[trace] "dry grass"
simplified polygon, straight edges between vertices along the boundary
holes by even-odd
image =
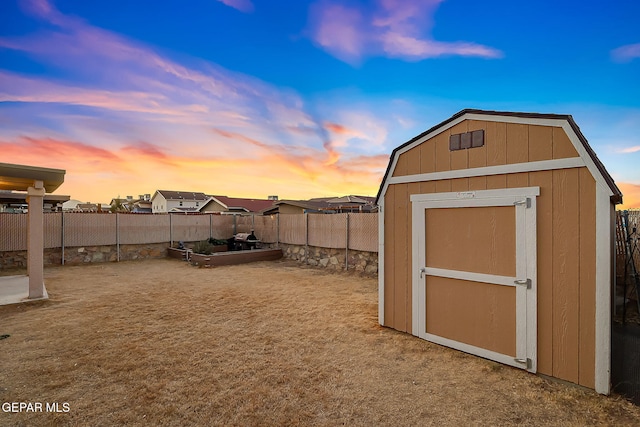
[[[639,425],[640,409],[618,397],[606,397],[441,347],[377,325],[377,280],[301,268],[283,261],[198,270],[174,259],[47,269],[45,273],[51,300],[41,303],[0,307],[0,334],[12,335],[0,342],[0,401],[69,402],[70,413],[0,413],[0,425],[395,425]]]

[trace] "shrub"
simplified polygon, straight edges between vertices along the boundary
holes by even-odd
[[[207,241],[199,241],[194,245],[193,252],[196,253],[205,255],[209,255],[213,253],[213,245],[211,244]]]
[[[211,245],[218,246],[227,245],[227,240],[226,240],[210,238],[209,237],[208,242]]]

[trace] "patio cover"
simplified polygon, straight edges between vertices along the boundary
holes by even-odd
[[[28,286],[28,300],[47,298],[43,278],[43,251],[44,247],[43,212],[43,200],[45,193],[54,191],[63,183],[65,174],[64,170],[13,164],[0,163],[0,190],[27,191],[28,215],[27,264]]]

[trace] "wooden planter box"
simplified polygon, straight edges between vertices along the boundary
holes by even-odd
[[[205,255],[192,253],[190,256],[190,260],[193,265],[204,266],[216,266],[242,264],[250,262],[276,260],[282,258],[283,254],[281,249],[255,249],[257,250],[235,251],[231,251],[215,253],[210,255]]]
[[[202,256],[210,256],[208,255],[194,254],[192,249],[188,249],[168,248],[168,256],[173,258],[180,259],[188,261],[195,255]],[[229,251],[226,245],[217,245],[212,247],[214,253]]]
[[[191,249],[181,249],[168,247],[167,252],[168,256],[174,258],[184,260],[189,260],[189,258],[192,252]]]

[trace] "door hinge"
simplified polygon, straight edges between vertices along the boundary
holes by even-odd
[[[527,289],[531,289],[532,285],[532,283],[531,279],[524,279],[522,280],[516,280],[515,279],[514,284],[519,285],[526,286]]]
[[[515,206],[524,205],[526,209],[531,207],[531,200],[530,198],[526,198],[523,200],[517,201],[513,203]]]
[[[532,359],[528,358],[524,359],[514,358],[514,360],[518,363],[526,365],[526,369],[531,369],[532,367]]]

